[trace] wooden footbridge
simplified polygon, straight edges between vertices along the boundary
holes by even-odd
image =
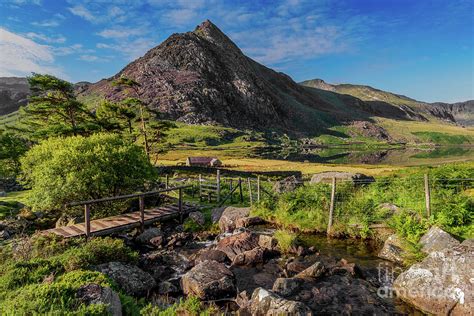
[[[51,233],[62,236],[66,238],[84,236],[89,237],[93,235],[107,235],[119,231],[127,230],[132,228],[139,227],[143,229],[145,225],[166,220],[173,218],[178,218],[182,221],[184,215],[197,209],[193,206],[183,203],[183,190],[192,185],[184,185],[160,190],[100,199],[70,203],[66,206],[84,206],[84,214],[85,222],[83,223],[46,230],[41,232],[41,234],[47,234]],[[90,207],[92,204],[129,199],[135,199],[136,197],[139,201],[139,211],[124,214],[100,219],[91,220]],[[148,209],[145,209],[145,197],[155,195],[166,193],[172,191],[178,191],[177,203]]]

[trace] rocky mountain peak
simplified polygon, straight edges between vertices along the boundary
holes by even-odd
[[[229,37],[224,33],[214,24],[210,20],[206,20],[196,27],[193,33],[202,38],[213,44],[218,46],[224,49],[231,50],[236,50],[241,53],[240,49],[235,45]]]

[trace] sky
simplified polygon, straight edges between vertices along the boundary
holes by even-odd
[[[474,1],[468,0],[216,0],[0,0],[0,76],[24,76],[33,73],[50,73],[72,82],[85,81],[95,82],[113,75],[151,48],[159,44],[173,33],[191,31],[204,20],[209,19],[231,38],[246,55],[267,66],[290,75],[297,82],[318,77],[330,83],[348,83],[368,85],[428,102],[454,102],[474,99]]]

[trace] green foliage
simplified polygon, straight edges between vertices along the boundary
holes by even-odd
[[[296,246],[298,243],[298,238],[297,234],[290,232],[286,230],[278,230],[274,232],[274,237],[278,242],[278,244],[281,250],[285,253],[289,251],[291,247]]]
[[[150,304],[141,310],[141,315],[146,316],[163,316],[186,315],[191,315],[193,316],[198,315],[202,316],[215,315],[219,314],[217,309],[213,306],[206,307],[198,298],[191,296],[184,300],[180,300],[178,303],[176,303],[165,309],[162,309],[156,306]]]
[[[133,192],[144,185],[146,181],[153,178],[154,170],[141,149],[137,145],[131,144],[118,135],[108,134],[96,134],[88,137],[79,136],[63,138],[51,138],[33,147],[21,161],[24,177],[24,184],[32,187],[28,197],[28,204],[34,210],[59,210],[67,203],[80,200],[95,199],[129,193]]]
[[[31,95],[27,106],[20,109],[20,117],[21,127],[16,127],[33,139],[43,139],[52,136],[85,135],[97,129],[97,125],[93,116],[85,107],[83,104],[76,100],[74,90],[74,86],[70,83],[50,75],[34,74],[27,79],[30,85]]]
[[[20,157],[25,154],[28,149],[28,143],[22,138],[12,134],[8,133],[2,133],[0,130],[0,178],[6,178],[15,177],[19,174],[20,168]]]
[[[138,254],[125,246],[122,240],[110,238],[93,238],[87,243],[80,239],[68,240],[56,236],[48,235],[16,242],[29,243],[27,258],[22,254],[17,254],[19,245],[12,247],[1,247],[2,253],[0,264],[0,314],[10,315],[17,314],[23,315],[40,314],[102,315],[107,314],[105,305],[93,305],[89,306],[81,305],[76,296],[76,292],[81,286],[93,283],[118,289],[106,276],[98,272],[85,270],[93,265],[104,263],[114,260],[128,262],[137,260]],[[123,294],[119,294],[125,311],[134,311],[134,314],[138,314],[139,309],[137,301]]]
[[[429,225],[427,220],[420,218],[416,213],[409,211],[404,210],[397,214],[396,214],[390,219],[389,224],[392,228],[394,228],[398,235],[411,243],[416,244],[424,233],[429,229]]]

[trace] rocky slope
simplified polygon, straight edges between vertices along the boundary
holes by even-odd
[[[10,77],[0,77],[0,115],[8,114],[17,110],[21,106],[27,104],[27,97],[29,93],[29,86],[26,78]]]
[[[350,95],[358,98],[370,104],[375,107],[383,108],[389,105],[396,107],[408,117],[412,119],[421,120],[426,120],[432,118],[438,119],[444,121],[453,122],[464,125],[474,125],[474,100],[452,104],[439,102],[435,103],[428,103],[415,100],[406,96],[380,90],[369,86],[348,84],[330,84],[321,79],[313,79],[299,83],[303,86],[337,93]]]

